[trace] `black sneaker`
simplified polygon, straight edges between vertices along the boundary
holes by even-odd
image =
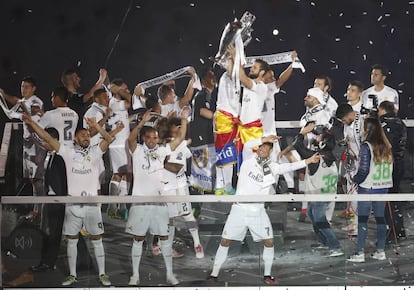
[[[36,272],[42,272],[51,271],[55,270],[55,267],[52,267],[44,263],[40,263],[42,264],[39,264],[35,266],[31,266],[31,271]]]

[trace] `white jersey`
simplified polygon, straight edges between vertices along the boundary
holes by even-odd
[[[261,81],[257,82],[253,81],[253,85],[251,89],[244,87],[243,94],[240,116],[241,125],[247,124],[257,120],[262,119],[262,112],[266,97],[267,97],[267,88],[265,84]]]
[[[98,122],[102,119],[104,118],[106,111],[106,107],[95,102],[94,102],[89,109],[85,112],[84,117],[91,119],[95,119],[97,123]],[[93,145],[100,143],[102,137],[99,133],[95,134],[97,135],[91,136],[90,144]],[[83,126],[85,129],[89,129],[89,128],[85,120],[83,120]]]
[[[216,111],[221,110],[229,113],[236,117],[239,116],[240,110],[239,96],[235,93],[235,85],[230,76],[225,71],[221,77],[219,81],[218,91],[217,98],[216,107]]]
[[[334,98],[329,94],[327,94],[323,96],[324,100],[326,104],[325,105],[325,109],[330,115],[331,116],[335,116],[338,105],[338,104]]]
[[[48,111],[41,117],[38,123],[42,128],[48,128],[53,127],[58,131],[59,135],[59,141],[67,146],[73,146],[73,141],[75,137],[75,133],[78,122],[78,115],[75,111],[68,107],[58,107],[58,108]]]
[[[275,176],[299,169],[303,168],[307,165],[304,160],[293,163],[278,164],[269,160],[268,165],[265,169],[258,161],[256,154],[251,157],[243,162],[241,166],[238,180],[236,194],[239,195],[269,195],[271,187],[276,181]]]
[[[309,170],[306,170],[304,182],[305,186],[305,193],[310,194],[337,194],[338,169],[334,161],[328,168],[324,161],[322,157],[321,159],[317,171],[312,175],[309,174]]]
[[[112,110],[112,114],[110,118],[107,123],[111,126],[111,130],[116,129],[118,123],[121,122],[124,124],[124,128],[120,132],[116,134],[115,139],[110,145],[110,147],[125,147],[125,143],[129,135],[130,131],[129,121],[128,116],[128,111],[125,106],[126,101],[118,99],[114,97],[110,99],[109,106]]]
[[[132,195],[144,196],[153,195],[160,195],[163,188],[163,179],[164,159],[172,152],[168,143],[166,146],[157,146],[151,150],[145,145],[137,144],[136,149],[132,152],[134,184],[133,185]]]
[[[361,96],[363,106],[368,109],[371,109],[373,106],[372,99],[369,99],[368,96],[369,94],[376,95],[378,98],[378,105],[382,103],[381,102],[385,101],[389,101],[393,103],[394,103],[395,108],[398,109],[399,107],[399,97],[398,92],[394,89],[388,86],[384,85],[384,88],[380,91],[376,91],[374,86],[370,87],[362,92],[362,98]]]
[[[170,104],[164,104],[166,105],[160,104],[161,108],[161,114],[163,117],[167,117],[168,113],[172,111],[175,112],[176,112],[177,116],[180,116],[182,109],[180,108],[179,101],[177,100],[175,100],[174,103]]]
[[[328,125],[331,117],[331,115],[325,110],[323,105],[318,105],[310,109],[307,109],[306,113],[301,117],[300,122],[300,126],[303,128],[307,123],[311,122],[315,122],[315,125]]]
[[[361,144],[363,136],[363,117],[360,113],[359,111],[355,111],[355,119],[352,123],[348,125],[344,125],[344,136],[347,140],[348,141],[348,145],[352,151],[352,152],[355,156],[353,157],[357,158],[359,154]]]
[[[43,109],[43,102],[40,98],[35,95],[34,95],[27,99],[22,99],[23,102],[24,100],[24,104],[29,114],[32,115],[31,106],[37,106],[41,108],[39,109]],[[20,108],[19,111],[11,113],[10,117],[22,120],[23,113]],[[23,127],[24,131],[23,132],[23,138],[27,138],[31,137],[31,133],[28,129],[26,124],[24,124]],[[35,117],[36,121],[38,120],[38,117]],[[32,118],[34,117],[33,115]]]
[[[392,173],[393,169],[393,163],[388,163],[384,161],[378,164],[374,162],[374,155],[373,150],[370,143],[367,142],[370,150],[371,156],[370,168],[368,175],[365,179],[359,186],[364,188],[373,189],[380,189],[389,188],[393,187]]]
[[[187,186],[186,168],[187,160],[188,158],[192,157],[192,153],[187,146],[187,141],[183,140],[180,144],[175,150],[170,153],[168,162],[182,165],[181,169],[178,173],[174,173],[163,168],[163,181],[165,190],[176,189],[182,187]]]
[[[67,174],[68,191],[68,195],[75,196],[95,196],[98,194],[99,184],[99,163],[104,153],[98,144],[90,146],[87,148],[83,148],[77,145],[71,147],[61,144],[58,153],[61,155],[65,162]]]
[[[266,85],[267,87],[267,92],[265,101],[262,112],[262,119],[261,117],[264,132],[263,133],[264,136],[272,135],[276,135],[275,114],[275,99],[274,95],[280,91],[280,89],[276,86],[275,82],[273,82]]]
[[[353,107],[352,108],[355,112],[359,112],[361,111],[362,101],[361,99],[359,102],[353,105],[349,104]]]

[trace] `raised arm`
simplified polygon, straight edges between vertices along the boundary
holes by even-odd
[[[10,103],[10,104],[14,106],[14,105],[18,104],[17,103],[20,99],[16,96],[14,96],[6,94],[4,90],[0,88],[0,94],[4,97],[6,101]]]
[[[97,81],[93,87],[89,90],[89,92],[83,95],[83,102],[85,103],[89,101],[93,96],[94,93],[97,89],[102,88],[102,87],[107,76],[107,70],[102,68],[99,71],[99,77]]]
[[[122,89],[121,87],[114,84],[113,83],[110,87],[111,93],[119,95],[124,101],[125,99],[125,108],[128,109],[130,108],[131,104],[132,96],[128,89]],[[141,93],[142,95],[142,90]]]
[[[185,92],[183,96],[179,101],[179,107],[182,108],[190,102],[194,93],[194,89],[193,86],[195,79],[195,69],[192,67],[190,67],[188,71],[190,73],[191,77],[191,78],[188,84]]]
[[[250,89],[253,87],[254,83],[254,81],[246,75],[244,67],[241,65],[240,64],[239,72],[239,76],[241,84],[245,87],[249,89]],[[235,45],[229,45],[227,49],[230,54],[233,61],[233,64],[236,54],[236,50],[234,46]]]
[[[128,137],[128,144],[131,151],[132,152],[134,152],[137,146],[137,138],[144,124],[152,118],[151,114],[151,110],[147,110],[142,117],[142,120],[138,124],[130,133]]]
[[[105,152],[108,148],[113,139],[113,137],[107,132],[97,123],[95,119],[85,117],[85,120],[90,129],[91,128],[92,128],[98,132],[104,138],[99,144],[100,147],[103,152]]]
[[[181,116],[181,129],[177,138],[176,138],[172,141],[169,144],[172,151],[174,151],[180,144],[184,139],[186,135],[187,129],[187,121],[189,114],[189,110],[188,108],[184,108],[182,111]]]
[[[25,113],[23,113],[22,119],[25,124],[29,127],[43,140],[51,146],[54,151],[59,152],[60,144],[58,140],[54,138],[41,127],[37,124],[37,122],[33,120],[29,114]]]
[[[292,64],[290,64],[279,76],[279,77],[276,81],[276,87],[280,89],[283,85],[290,77],[293,71]],[[292,53],[292,61],[294,61],[297,57],[297,53],[298,52],[294,51]]]

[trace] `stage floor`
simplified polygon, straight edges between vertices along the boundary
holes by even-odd
[[[349,222],[334,215],[332,225],[345,251],[345,255],[340,257],[328,257],[326,250],[313,249],[311,245],[316,243],[309,220],[304,223],[297,222],[300,204],[291,203],[287,205],[287,220],[285,232],[275,230],[275,258],[273,264],[272,273],[282,286],[347,286],[371,285],[384,286],[399,285],[403,286],[414,285],[414,238],[414,204],[407,203],[404,210],[405,224],[408,238],[400,242],[398,247],[392,244],[386,247],[387,260],[381,261],[370,259],[369,254],[375,250],[375,221],[371,217],[369,223],[369,236],[366,249],[366,263],[349,263],[345,259],[355,251],[356,240],[349,237],[340,229]],[[190,237],[185,229],[179,229],[177,234],[178,240],[173,246],[185,256],[173,259],[174,271],[180,282],[179,287],[194,287],[253,286],[265,286],[262,281],[263,275],[263,268],[261,256],[262,244],[253,243],[249,236],[243,243],[234,242],[231,246],[228,259],[221,270],[217,283],[206,281],[212,267],[215,254],[219,243],[222,226],[229,206],[211,204],[203,206],[199,218],[201,239],[205,252],[204,259],[196,259]],[[28,271],[29,267],[39,262],[39,257],[14,257],[3,252],[2,261],[4,266],[2,277],[3,287],[29,287],[38,288],[51,287],[58,288],[68,273],[65,242],[63,242],[55,271],[35,273]],[[103,213],[105,229],[103,240],[106,254],[106,271],[114,287],[126,287],[131,273],[131,261],[130,257],[132,240],[130,235],[125,234],[125,221],[109,218]],[[165,268],[162,255],[156,256],[144,255],[141,260],[140,273],[141,287],[152,287],[167,286],[165,279]],[[73,286],[82,288],[89,287],[99,287],[96,263],[92,257],[93,264],[78,270],[78,282]],[[335,215],[342,210],[344,204],[337,204]],[[93,258],[93,250],[88,240],[89,251]],[[272,216],[273,206],[270,206],[270,216]]]

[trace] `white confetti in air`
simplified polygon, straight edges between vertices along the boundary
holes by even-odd
[[[330,60],[331,63],[335,64],[337,62],[334,60]]]
[[[393,34],[394,30],[394,28],[391,28],[390,31],[391,34]]]
[[[383,7],[384,1],[383,3],[382,1],[380,6]]]
[[[200,63],[204,64],[205,63],[203,59],[201,58],[199,59]]]
[[[400,58],[398,61],[398,64],[401,64],[402,60]]]
[[[255,38],[255,39],[257,42],[261,42],[259,38]]]
[[[339,17],[342,17],[344,14],[342,11],[339,15]]]
[[[288,93],[284,90],[280,89],[279,93],[287,94],[285,93]]]
[[[78,60],[77,65],[77,67],[80,67],[81,66],[81,62],[82,61]]]
[[[136,5],[136,8],[139,9],[142,7],[140,5]]]
[[[278,35],[279,33],[278,29],[274,29],[272,32],[273,35]]]
[[[403,92],[403,90],[398,90],[398,91],[401,95]]]
[[[213,44],[209,43],[209,47],[212,47],[212,45]]]
[[[336,43],[337,42],[341,41],[341,39],[339,38],[335,38]]]
[[[367,15],[369,13],[365,11],[361,14],[363,15]]]
[[[311,36],[311,34],[308,34],[307,37],[310,38]]]
[[[406,14],[407,15],[409,15],[409,11],[407,9]]]
[[[345,25],[345,28],[349,29],[353,27],[350,25]]]
[[[363,59],[365,62],[367,58],[366,54],[363,54]]]
[[[381,20],[383,17],[384,16],[379,16],[377,19],[377,21],[381,21]]]
[[[317,5],[313,2],[309,3],[313,6]]]
[[[369,44],[372,45],[373,43],[373,41],[371,40],[369,40]]]
[[[17,73],[17,71],[13,71],[13,74],[16,75]]]
[[[30,9],[27,11],[30,13],[34,12]]]
[[[317,60],[316,59],[312,59],[313,62],[317,63]]]
[[[404,84],[406,83],[402,82],[397,85],[400,87],[406,85]]]
[[[356,74],[356,72],[352,70],[351,69],[350,74]]]
[[[337,70],[339,67],[337,63],[334,67],[331,67],[331,70]]]
[[[414,1],[411,1],[410,0],[409,5],[414,5]]]
[[[389,13],[385,13],[384,16],[387,17],[391,16],[391,14]]]

